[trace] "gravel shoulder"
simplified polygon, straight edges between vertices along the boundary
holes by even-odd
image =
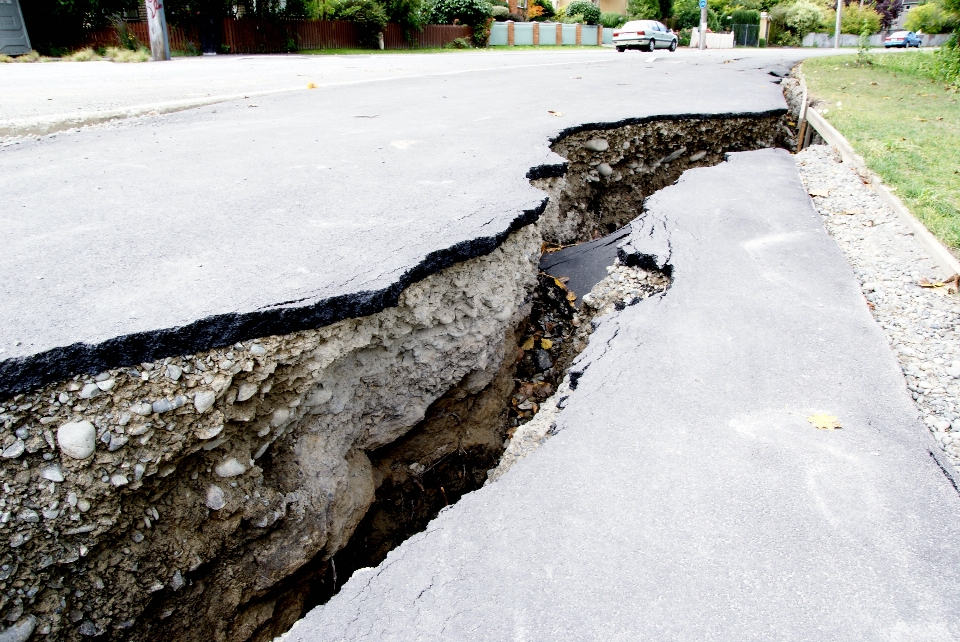
[[[960,299],[945,286],[924,288],[921,283],[938,283],[945,275],[907,226],[877,193],[864,184],[855,170],[840,162],[828,146],[813,146],[798,154],[796,160],[803,180],[830,235],[834,238],[854,269],[873,315],[885,333],[904,374],[907,386],[927,426],[950,465],[955,480],[960,478],[960,322]]]

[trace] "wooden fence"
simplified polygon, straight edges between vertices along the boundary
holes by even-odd
[[[235,19],[223,19],[219,42],[228,53],[281,53],[299,50],[349,48],[360,47],[354,24],[346,21],[290,20],[271,21],[251,18]],[[470,39],[472,35],[471,27],[451,25],[427,25],[419,32],[413,31],[411,41],[406,40],[401,25],[388,24],[384,31],[384,45],[386,49],[405,49],[443,46],[458,38]],[[175,51],[201,50],[200,31],[194,26],[181,27],[171,25],[169,29],[170,48]],[[77,47],[104,47],[117,46],[120,41],[113,27],[88,32]],[[139,22],[126,23],[131,34],[145,44],[149,43],[147,24]]]

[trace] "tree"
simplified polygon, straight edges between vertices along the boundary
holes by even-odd
[[[957,21],[937,2],[927,2],[912,9],[908,14],[904,25],[907,30],[929,34],[947,33],[957,27]]]
[[[627,13],[629,17],[636,19],[651,19],[655,20],[661,18],[661,10],[659,0],[628,0],[627,7]]]
[[[881,18],[881,27],[884,29],[890,29],[904,9],[902,0],[876,0],[874,7]]]

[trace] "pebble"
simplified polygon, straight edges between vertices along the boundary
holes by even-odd
[[[129,482],[127,477],[123,474],[118,473],[113,475],[109,478],[112,485],[116,487],[120,487],[128,484]]]
[[[31,615],[18,619],[16,623],[0,632],[0,642],[27,642],[32,636],[37,624],[37,618]]]
[[[197,412],[202,414],[212,407],[216,399],[216,394],[212,391],[205,390],[196,393],[194,397],[194,405]]]
[[[94,425],[88,421],[82,421],[68,423],[61,425],[57,433],[57,441],[62,453],[74,459],[83,460],[93,455],[96,447],[96,431]]]
[[[15,442],[5,449],[3,451],[1,457],[8,459],[15,459],[20,457],[25,452],[25,442],[21,439],[17,439]]]
[[[18,512],[17,517],[18,520],[23,522],[30,523],[37,523],[40,521],[40,517],[38,513],[34,510],[27,508],[23,508]]]
[[[87,500],[82,498],[77,501],[77,508],[81,513],[85,513],[89,511],[91,507],[91,503]]]
[[[601,152],[605,151],[609,148],[609,144],[607,140],[603,139],[591,139],[584,144],[584,148],[589,151],[596,152]]]
[[[130,411],[138,415],[142,416],[146,416],[150,415],[153,411],[152,404],[148,403],[139,403],[131,406]]]
[[[212,510],[221,510],[226,504],[224,491],[218,485],[212,485],[207,488],[205,505]]]
[[[613,174],[613,170],[608,163],[600,163],[596,168],[600,175],[607,177],[611,176]]]
[[[183,370],[178,366],[172,364],[167,366],[166,371],[166,375],[170,380],[175,381],[179,380],[182,374]]]
[[[109,391],[114,387],[115,383],[115,379],[105,379],[107,380],[97,381],[96,385],[100,391],[105,392]]]
[[[259,356],[266,354],[266,349],[260,343],[256,343],[251,346],[249,351],[252,355]]]
[[[177,569],[174,573],[171,580],[170,587],[175,591],[179,591],[186,584],[179,569]]]
[[[235,458],[231,457],[222,462],[215,467],[215,471],[218,476],[224,478],[239,476],[246,472],[247,468]]]
[[[64,481],[64,476],[59,465],[52,465],[42,469],[40,474],[43,479],[59,483]]]
[[[153,402],[152,407],[153,412],[160,414],[163,413],[180,408],[186,403],[186,398],[181,395],[177,395],[173,400],[163,399]]]
[[[96,383],[89,383],[84,386],[80,392],[78,396],[82,399],[88,399],[93,398],[99,395],[101,391],[100,390]]]
[[[236,399],[237,402],[243,402],[253,397],[256,393],[258,389],[258,385],[254,383],[246,382],[240,385]]]
[[[924,278],[932,281],[945,276],[908,227],[880,196],[866,185],[852,168],[839,162],[828,146],[813,146],[794,156],[801,176],[828,231],[846,256],[861,283],[865,298],[873,304],[872,314],[884,332],[904,374],[905,383],[947,459],[960,471],[960,426],[960,327],[960,298],[946,292],[946,288],[920,288],[918,282]]]
[[[113,452],[119,449],[125,445],[130,439],[125,435],[118,435],[113,433],[109,433],[110,436],[109,441],[108,451]]]
[[[146,469],[144,465],[138,462],[134,467],[134,481],[140,481],[144,474]]]
[[[689,162],[696,162],[702,159],[706,156],[707,151],[700,151],[695,153],[694,153],[689,156]]]

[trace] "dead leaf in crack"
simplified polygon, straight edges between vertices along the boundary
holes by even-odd
[[[534,337],[528,337],[525,341],[520,347],[524,351],[532,350],[534,348],[535,342]]]
[[[542,339],[541,342],[541,347],[545,350],[552,348],[553,344],[552,340],[548,339]]]
[[[566,296],[567,300],[571,302],[575,301],[577,297],[577,296],[573,291],[569,291]]]
[[[918,285],[923,288],[936,288],[943,287],[945,284],[941,282],[931,282],[924,278],[922,278],[918,281]]]
[[[832,430],[842,428],[837,417],[824,414],[818,414],[807,417],[807,420],[815,427],[819,429]]]

